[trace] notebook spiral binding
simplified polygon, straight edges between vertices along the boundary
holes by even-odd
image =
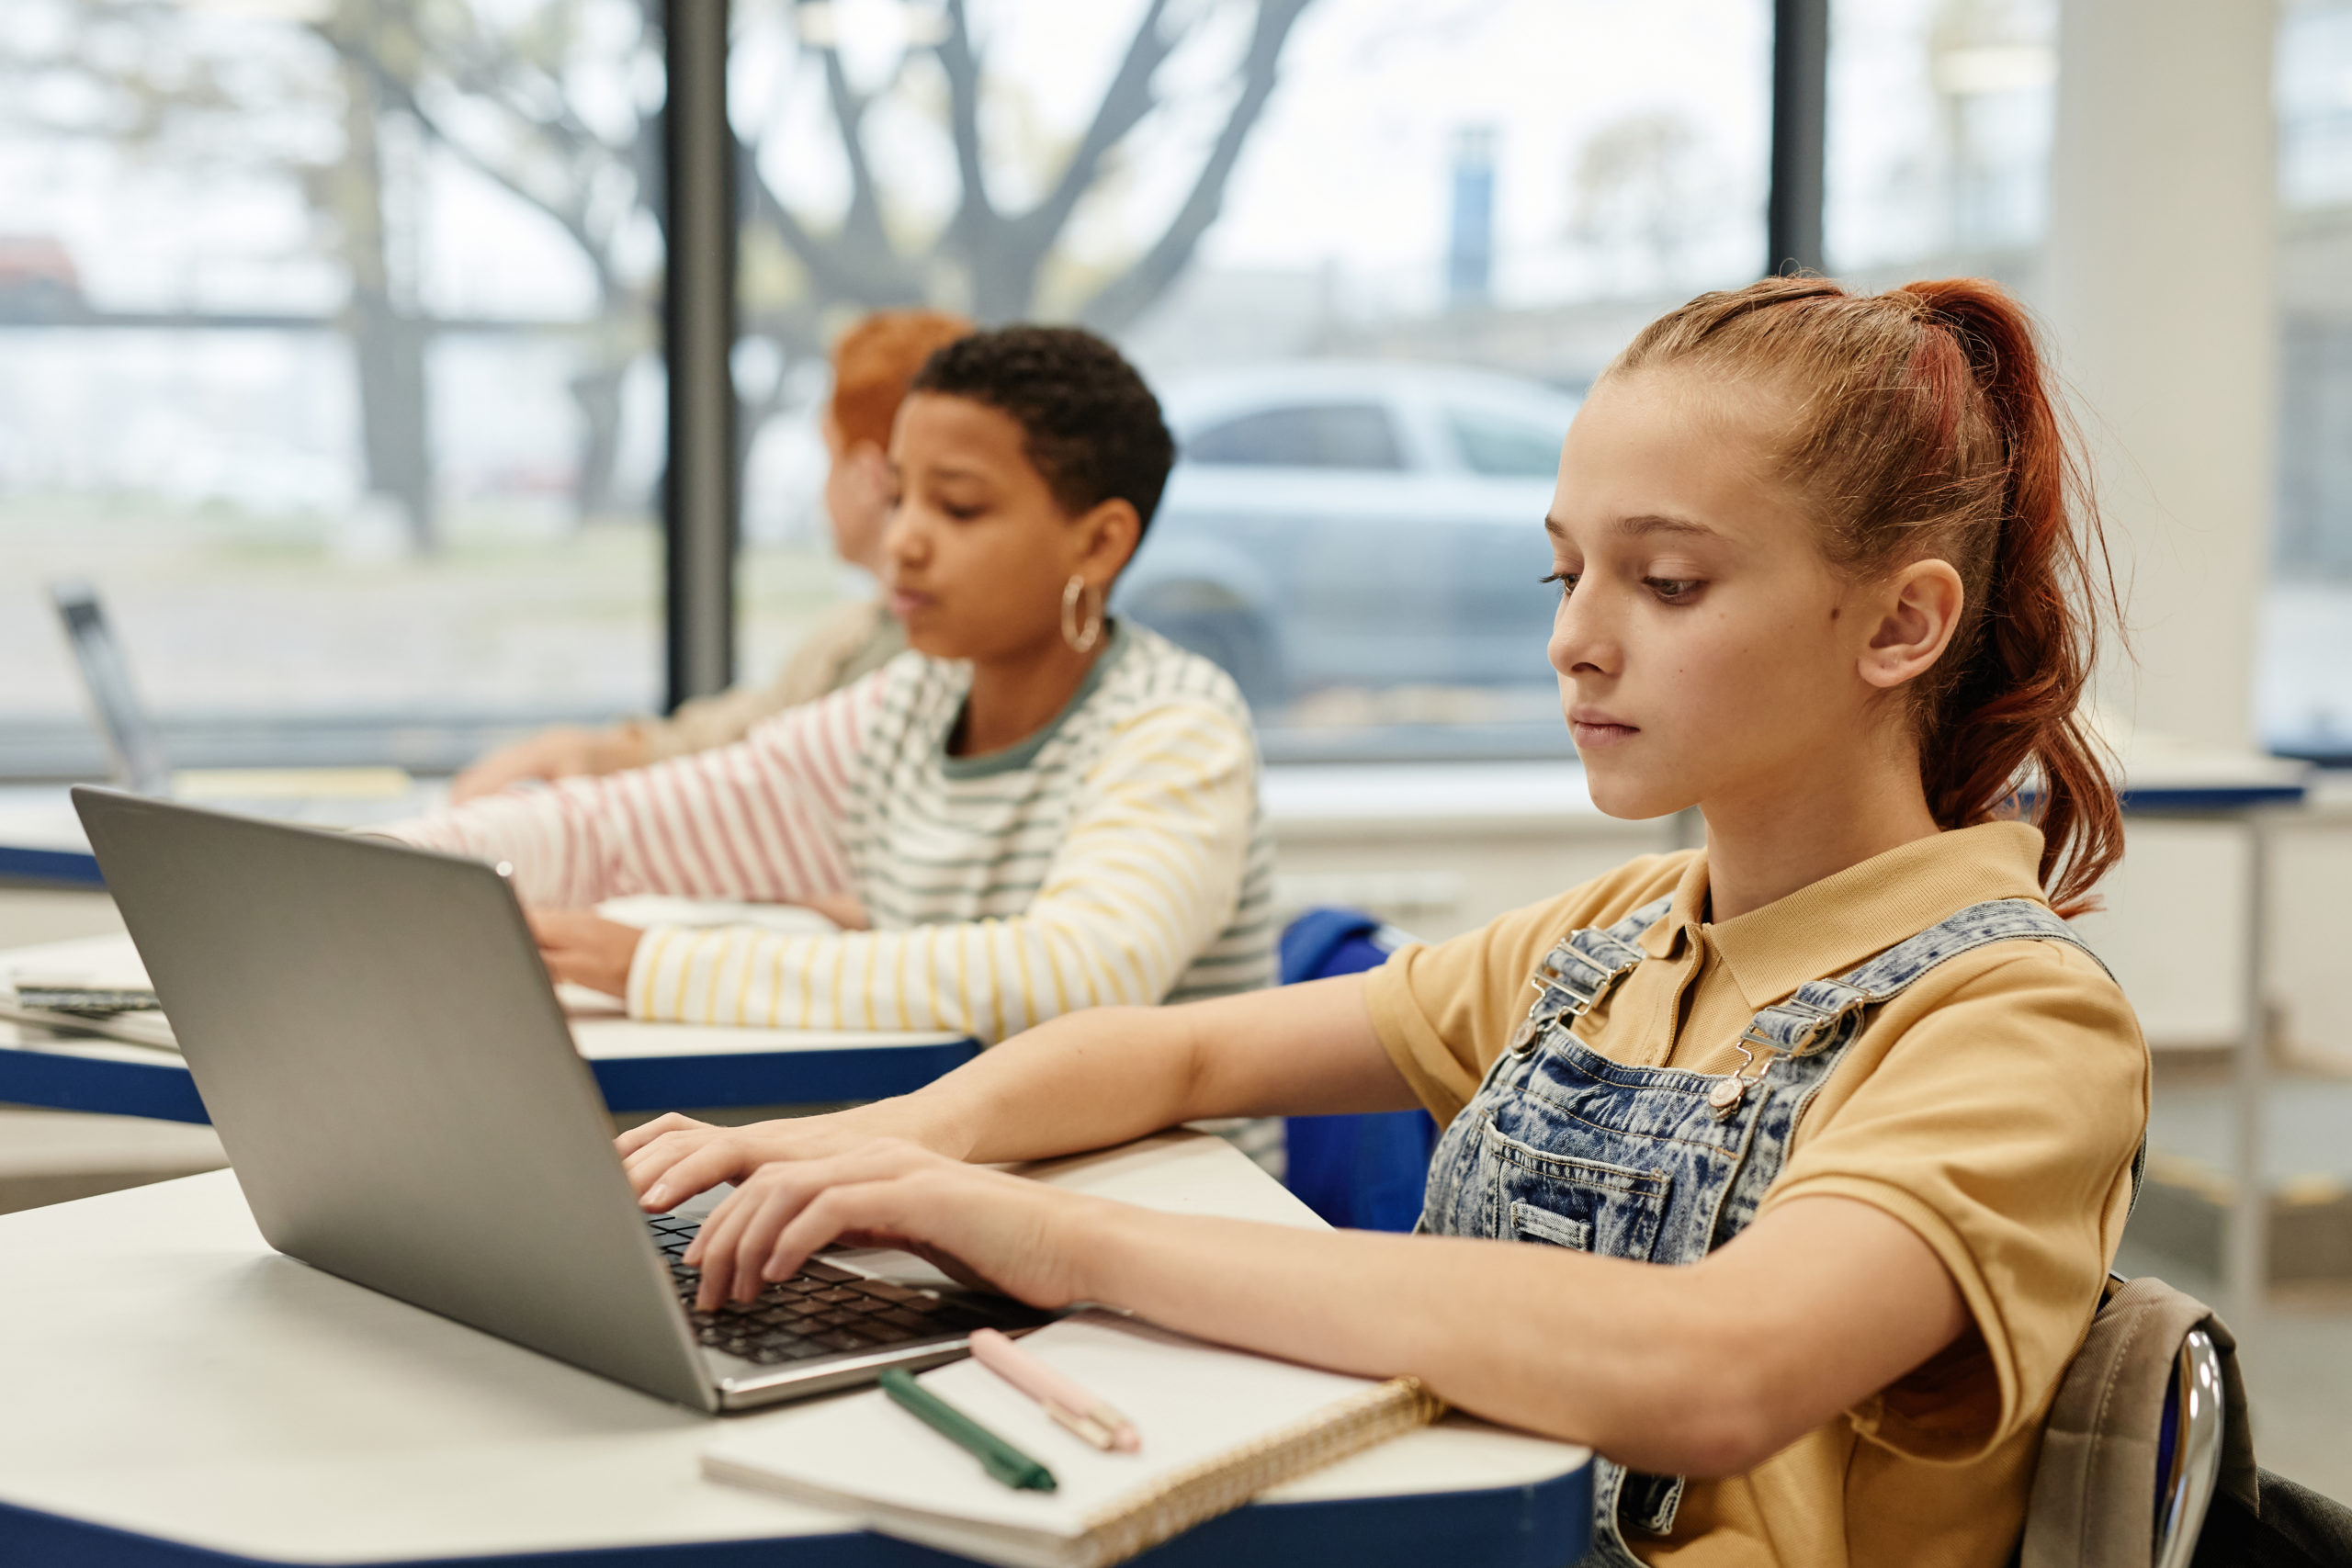
[[[1094,1549],[1085,1558],[1086,1568],[1108,1568],[1209,1519],[1240,1506],[1263,1490],[1438,1419],[1448,1408],[1416,1378],[1397,1378],[1367,1390],[1327,1412],[1174,1474],[1149,1494],[1085,1520],[1082,1539]]]

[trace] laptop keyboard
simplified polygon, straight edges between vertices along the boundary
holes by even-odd
[[[649,1220],[657,1247],[662,1251],[701,1344],[766,1366],[966,1336],[978,1327],[1019,1328],[1049,1322],[1049,1316],[1009,1299],[965,1292],[940,1292],[867,1278],[813,1258],[791,1279],[770,1284],[750,1303],[727,1303],[714,1313],[694,1308],[700,1271],[684,1263],[684,1254],[698,1230],[698,1222],[661,1215]]]

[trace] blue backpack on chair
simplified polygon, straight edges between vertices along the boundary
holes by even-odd
[[[1287,1118],[1287,1186],[1330,1224],[1350,1228],[1401,1232],[1412,1230],[1422,1210],[1428,1167],[1440,1132],[1431,1115],[1417,1111]],[[1378,966],[1408,939],[1365,912],[1342,908],[1316,908],[1296,917],[1283,931],[1279,943],[1279,979],[1282,985],[1360,972]]]

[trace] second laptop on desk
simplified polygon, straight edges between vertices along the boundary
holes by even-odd
[[[488,865],[386,842],[275,824],[85,787],[75,806],[263,1235],[277,1249],[323,1269],[660,1396],[709,1410],[747,1407],[870,1380],[888,1365],[925,1366],[961,1355],[975,1326],[1033,1327],[1047,1315],[985,1293],[907,1289],[818,1262],[743,1309],[690,1314],[691,1274],[679,1260],[694,1223],[640,1214],[614,1149],[603,1107],[507,882]]]

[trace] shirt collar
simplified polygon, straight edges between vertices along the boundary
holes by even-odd
[[[1976,903],[2008,897],[2047,902],[2037,875],[2043,838],[2031,825],[2009,820],[1942,832],[1891,850],[1732,919],[1704,926],[1706,935],[1748,1004],[1759,1010],[1783,1000],[1808,980],[1834,976]],[[1647,932],[1642,945],[1654,957],[1672,956],[1690,925],[1702,924],[1709,883],[1704,851],[1692,857],[1677,886],[1668,915]]]
[[[1645,931],[1638,943],[1650,957],[1670,958],[1679,952],[1689,928],[1703,922],[1709,890],[1707,857],[1703,849],[1691,855],[1676,884],[1668,912]]]

